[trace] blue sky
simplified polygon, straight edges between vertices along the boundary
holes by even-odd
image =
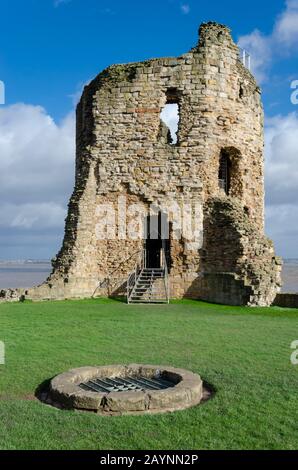
[[[252,0],[241,8],[239,1],[163,0],[1,0],[0,59],[0,79],[6,84],[6,103],[0,109],[0,258],[49,258],[56,253],[61,243],[66,206],[73,184],[74,148],[73,144],[74,126],[73,112],[75,103],[83,85],[109,64],[137,61],[153,57],[176,56],[186,52],[197,43],[198,26],[201,22],[211,20],[231,26],[233,37],[252,53],[254,70],[262,86],[266,117],[267,201],[267,231],[276,243],[279,254],[289,257],[298,257],[297,229],[293,219],[298,217],[298,199],[296,193],[298,181],[297,147],[298,123],[298,107],[290,102],[290,83],[298,77],[298,0],[263,2]]]
[[[284,7],[284,1],[265,2],[251,1],[244,11],[240,9],[238,1],[206,1],[147,0],[74,0],[55,2],[55,0],[1,0],[0,58],[1,78],[7,85],[7,104],[19,102],[41,105],[56,119],[63,118],[72,105],[70,96],[77,91],[82,83],[93,77],[101,70],[110,64],[141,60],[152,57],[175,56],[186,52],[196,43],[198,26],[202,21],[213,20],[229,25],[232,29],[235,40],[257,28],[266,34],[272,30],[274,20]],[[289,107],[289,100],[280,98],[288,91],[286,87],[280,87],[280,79],[296,74],[295,65],[291,59],[283,62],[284,76],[280,78],[279,69],[272,71],[276,83],[266,89],[265,101],[269,108],[280,99],[279,105],[284,108]]]

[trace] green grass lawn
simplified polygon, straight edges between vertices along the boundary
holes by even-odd
[[[297,449],[298,437],[298,367],[290,364],[290,343],[298,338],[298,310],[271,308],[244,308],[213,305],[195,301],[183,301],[165,305],[127,305],[118,301],[104,299],[100,300],[5,304],[0,304],[0,340],[6,343],[6,364],[0,366],[0,449]],[[82,366],[127,363],[131,362],[168,365],[189,369],[199,374],[217,389],[214,398],[202,405],[187,410],[169,414],[117,417],[101,417],[91,413],[60,410],[45,405],[34,398],[35,389],[44,381],[68,369]]]

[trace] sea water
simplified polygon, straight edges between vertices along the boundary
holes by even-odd
[[[51,263],[48,261],[34,261],[0,261],[0,289],[18,287],[29,288],[41,284],[49,275],[51,271]],[[288,259],[284,261],[282,275],[283,285],[282,292],[294,293],[298,293],[298,259]]]

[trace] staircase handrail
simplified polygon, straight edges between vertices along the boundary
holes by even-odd
[[[166,295],[167,301],[169,304],[169,276],[167,262],[164,248],[162,248],[162,261],[164,272],[164,280]]]
[[[99,283],[95,289],[92,295],[92,299],[93,298],[97,290],[102,287],[102,285],[106,283],[107,282],[109,283],[111,276],[116,272],[126,263],[137,254],[140,253],[140,250],[138,250],[132,254],[127,258],[124,260]]]
[[[135,269],[135,270],[131,272],[128,278],[127,285],[127,302],[128,304],[131,296],[131,294],[133,289],[135,285],[137,277],[137,269]]]
[[[139,276],[145,266],[146,260],[146,250],[142,249],[142,253],[140,253],[139,259],[136,264],[134,269],[129,275],[127,283],[127,303],[129,303],[134,288],[137,282]]]

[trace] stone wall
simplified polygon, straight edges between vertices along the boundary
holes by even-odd
[[[219,186],[218,176],[220,155],[223,149],[228,153],[231,163],[230,201],[235,200],[235,224],[218,210],[214,211],[213,229],[211,225],[209,208],[206,213],[204,243],[212,252],[206,253],[184,239],[171,241],[171,269],[170,274],[171,296],[178,298],[187,296],[231,303],[266,304],[270,303],[279,284],[272,244],[263,238],[264,215],[263,200],[263,113],[259,89],[253,77],[239,59],[239,52],[227,27],[213,23],[201,24],[198,45],[181,57],[156,59],[124,65],[114,65],[103,71],[85,88],[77,110],[77,143],[75,188],[69,204],[63,245],[53,264],[53,273],[42,286],[29,290],[27,297],[34,299],[59,299],[124,293],[126,280],[142,249],[142,241],[123,238],[118,222],[115,240],[98,240],[96,232],[99,221],[96,210],[99,204],[115,201],[121,195],[147,209],[151,203],[166,204],[172,200],[197,202],[202,207],[212,199],[227,197]],[[178,103],[180,116],[177,145],[170,144],[167,129],[160,119],[160,114],[166,103]],[[226,254],[219,242],[226,229],[226,222],[232,239],[225,238]],[[244,236],[237,224],[238,219],[245,220],[247,227]]]
[[[204,222],[204,245],[201,252],[202,274],[202,283],[200,291],[200,297],[205,300],[226,304],[237,305],[265,306],[271,304],[275,299],[277,289],[281,287],[280,275],[282,264],[281,259],[275,256],[274,252],[273,243],[262,234],[255,222],[251,220],[248,213],[244,210],[242,205],[236,198],[228,197],[210,198],[206,204]]]
[[[27,293],[25,289],[1,289],[0,292],[0,302],[17,302],[25,300],[26,295]]]
[[[298,293],[278,293],[274,301],[274,306],[276,306],[286,308],[298,308]]]

